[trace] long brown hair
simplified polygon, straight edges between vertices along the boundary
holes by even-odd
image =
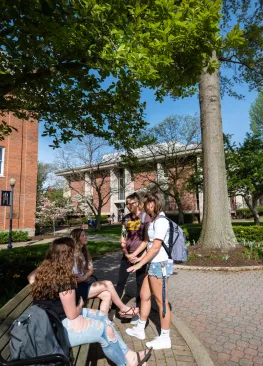
[[[73,229],[70,234],[73,239],[74,239],[75,245],[75,256],[78,270],[81,272],[87,270],[88,264],[91,260],[92,259],[86,244],[83,246],[80,241],[80,236],[82,232],[86,232],[84,230],[80,228],[75,228],[77,229]],[[83,268],[83,262],[82,255],[83,255],[86,262],[85,268]]]
[[[151,193],[149,194],[147,194],[144,198],[144,204],[146,207],[147,203],[153,202],[154,204],[154,214],[156,218],[162,210],[163,212],[163,200],[159,193]]]
[[[35,281],[32,286],[32,296],[34,300],[55,300],[59,297],[59,293],[70,290],[73,286],[77,286],[75,277],[73,273],[74,259],[74,239],[67,237],[61,237],[53,241],[48,250],[45,259],[39,267],[36,276]]]

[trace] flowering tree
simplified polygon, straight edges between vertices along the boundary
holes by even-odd
[[[79,217],[80,218],[84,216],[86,217],[92,214],[91,210],[86,198],[80,194],[76,194],[72,199],[72,203],[71,204],[73,207],[73,213],[77,214]]]
[[[37,207],[36,218],[36,223],[40,225],[41,226],[47,226],[51,224],[52,223],[54,235],[55,233],[55,228],[57,219],[58,220],[63,219],[67,216],[69,208],[70,207],[64,207],[58,206],[56,202],[51,202],[47,197],[43,197],[40,199],[40,203]]]

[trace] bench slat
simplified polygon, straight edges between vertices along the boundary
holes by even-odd
[[[2,350],[9,338],[9,329],[13,322],[31,305],[32,301],[32,299],[31,295],[28,295],[18,306],[1,324],[0,329],[0,351]]]
[[[30,285],[27,285],[26,287],[22,289],[19,293],[6,304],[0,309],[0,323],[9,316],[10,313],[27,297],[30,293]]]

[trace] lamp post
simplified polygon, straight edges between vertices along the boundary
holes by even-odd
[[[9,232],[9,236],[7,248],[9,250],[13,249],[12,248],[12,227],[13,209],[13,204],[14,192],[14,188],[16,181],[16,179],[15,178],[11,178],[9,182],[10,184],[11,190],[10,207],[10,215]]]

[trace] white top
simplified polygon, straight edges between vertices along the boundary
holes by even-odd
[[[81,274],[82,276],[86,274],[83,270],[82,273],[80,273],[78,268],[76,259],[75,257],[74,262],[73,273],[76,274]],[[85,268],[86,262],[84,257],[82,254],[83,267],[81,268]],[[88,265],[88,269],[92,267],[93,267],[93,265],[92,261],[89,261]]]
[[[155,220],[149,224],[148,230],[149,242],[147,246],[147,250],[148,250],[152,247],[154,239],[158,239],[163,241],[167,246],[168,248],[169,235],[170,229],[169,225],[169,221],[165,218],[157,218],[159,219]],[[159,251],[156,255],[155,255],[151,261],[152,262],[160,262],[168,260],[169,258],[163,246],[162,245]],[[160,216],[165,216],[164,212],[160,212]]]

